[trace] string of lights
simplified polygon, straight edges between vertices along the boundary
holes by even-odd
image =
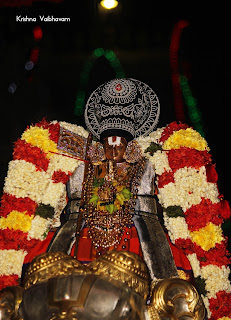
[[[189,84],[187,77],[183,75],[180,75],[180,83],[185,103],[187,107],[190,120],[192,123],[194,128],[204,137],[205,137],[205,135],[203,127],[202,116],[197,104],[197,100],[193,95],[191,90]]]
[[[181,88],[179,78],[179,63],[178,56],[180,44],[180,39],[182,31],[185,28],[189,25],[189,22],[185,20],[180,20],[180,21],[176,23],[173,29],[170,45],[169,54],[171,71],[171,75],[173,90],[173,97],[174,105],[176,120],[179,121],[185,121],[184,106],[182,96]]]
[[[77,93],[75,103],[74,114],[77,116],[81,116],[83,113],[85,103],[86,93],[86,88],[88,83],[90,72],[93,66],[96,59],[101,57],[104,56],[109,62],[114,71],[117,78],[124,78],[125,74],[118,58],[113,50],[111,50],[100,48],[96,48],[92,53],[90,59],[86,62],[80,75],[79,88],[78,92]]]

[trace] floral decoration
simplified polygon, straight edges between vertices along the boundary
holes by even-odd
[[[186,254],[191,264],[193,271],[197,288],[201,294],[208,312],[209,319],[216,320],[231,319],[231,287],[229,279],[230,275],[230,255],[227,249],[227,240],[223,234],[221,226],[224,220],[230,218],[231,214],[229,204],[219,193],[217,185],[218,176],[213,163],[206,140],[196,131],[182,123],[173,122],[165,127],[157,130],[159,134],[137,139],[144,154],[154,165],[157,177],[156,181],[159,200],[164,210],[164,222],[172,242]]]
[[[0,210],[1,217],[0,222],[0,257],[1,261],[0,270],[0,289],[6,286],[18,284],[20,278],[23,261],[26,254],[36,245],[45,239],[50,228],[59,226],[60,222],[60,215],[66,204],[66,184],[71,175],[81,162],[77,160],[63,155],[63,152],[59,150],[57,146],[59,138],[60,126],[87,137],[88,133],[81,127],[63,122],[54,121],[50,123],[44,119],[42,121],[34,125],[29,126],[23,133],[20,139],[15,142],[13,153],[13,160],[9,163],[7,176],[5,180]]]
[[[222,232],[221,226],[224,220],[231,217],[229,205],[218,192],[217,181],[218,177],[209,150],[206,140],[197,132],[185,124],[174,122],[165,127],[158,129],[146,137],[141,137],[137,139],[144,156],[153,164],[156,172],[156,183],[159,201],[164,210],[164,222],[172,242],[186,254],[192,266],[197,287],[200,291],[208,313],[208,317],[213,320],[224,320],[231,319],[231,286],[229,281],[230,271],[229,267],[230,257],[227,248],[227,241]],[[34,246],[45,238],[50,228],[58,226],[61,213],[66,204],[66,196],[65,185],[71,175],[81,162],[76,159],[65,157],[57,147],[59,138],[60,126],[86,138],[89,134],[84,128],[64,122],[48,122],[44,120],[39,123],[28,127],[14,146],[13,159],[9,164],[8,172],[5,182],[0,211],[2,217],[0,221],[0,258],[2,262],[0,268],[0,288],[17,284],[21,274],[21,269],[24,257]],[[129,195],[125,195],[126,191],[122,185],[115,193],[113,200],[113,210],[120,207]],[[100,186],[95,186],[91,199],[99,206]]]

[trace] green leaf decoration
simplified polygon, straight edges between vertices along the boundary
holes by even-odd
[[[96,205],[98,201],[98,196],[94,194],[91,198],[90,197],[89,203],[94,203]]]
[[[98,178],[98,179],[94,177],[93,183],[93,187],[98,187],[103,185],[104,181],[104,179],[102,178]]]
[[[167,216],[173,218],[180,217],[184,217],[184,213],[182,208],[179,206],[170,206],[166,208],[165,209],[164,211],[166,212]]]
[[[114,209],[114,204],[108,204],[110,205],[106,205],[106,209],[111,215],[113,213]]]
[[[199,293],[204,295],[205,297],[207,293],[207,290],[205,288],[205,281],[202,277],[201,279],[201,276],[199,276],[194,279],[195,281],[195,286]]]
[[[53,218],[54,214],[54,212],[55,212],[53,207],[49,205],[46,205],[42,204],[38,206],[36,210],[35,215],[37,215],[45,219],[49,218]]]
[[[149,152],[152,157],[154,153],[159,150],[163,150],[162,149],[161,145],[157,144],[158,143],[151,142],[150,146],[144,151],[144,153],[148,153]]]
[[[127,188],[123,188],[123,190],[121,192],[123,195],[125,199],[130,199],[132,195],[132,194]]]

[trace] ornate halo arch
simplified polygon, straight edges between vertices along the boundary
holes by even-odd
[[[88,128],[92,133],[95,136],[99,139],[102,133],[108,130],[118,129],[129,133],[134,138],[141,136],[146,136],[153,131],[157,124],[159,119],[160,109],[160,105],[159,100],[156,94],[147,84],[132,78],[117,78],[101,85],[91,94],[87,102],[85,112],[85,121]]]

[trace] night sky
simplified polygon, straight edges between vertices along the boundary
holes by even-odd
[[[62,120],[79,124],[84,126],[83,117],[77,117],[74,113],[77,92],[81,89],[81,77],[88,61],[92,64],[85,87],[86,100],[92,90],[107,80],[114,78],[116,75],[108,60],[102,57],[92,61],[92,52],[97,48],[112,50],[116,55],[126,76],[140,80],[151,86],[159,97],[161,108],[160,127],[175,120],[171,74],[169,62],[169,48],[174,25],[181,19],[187,20],[190,24],[182,32],[179,53],[179,70],[188,77],[190,87],[201,113],[206,138],[211,149],[211,153],[219,175],[219,189],[227,200],[231,200],[229,187],[230,179],[229,141],[230,137],[229,111],[230,93],[229,69],[230,61],[229,46],[230,26],[223,13],[228,9],[222,8],[222,14],[215,8],[210,8],[209,14],[198,9],[193,14],[188,3],[182,8],[170,7],[160,10],[150,1],[119,0],[120,5],[115,11],[105,12],[99,10],[98,1],[88,0],[81,1],[54,3],[38,1],[31,6],[11,7],[0,7],[0,52],[1,62],[0,85],[1,125],[0,151],[1,150],[0,168],[1,190],[3,185],[8,163],[12,157],[13,142],[17,140],[28,125],[38,122],[45,116],[49,120]],[[30,59],[33,48],[38,48],[38,61],[32,70],[26,70],[25,65]],[[40,22],[39,15],[70,18],[70,22]],[[16,22],[16,15],[38,18],[36,22]],[[39,25],[43,33],[41,40],[35,41],[32,29]],[[185,104],[186,122],[191,125],[187,112]]]

